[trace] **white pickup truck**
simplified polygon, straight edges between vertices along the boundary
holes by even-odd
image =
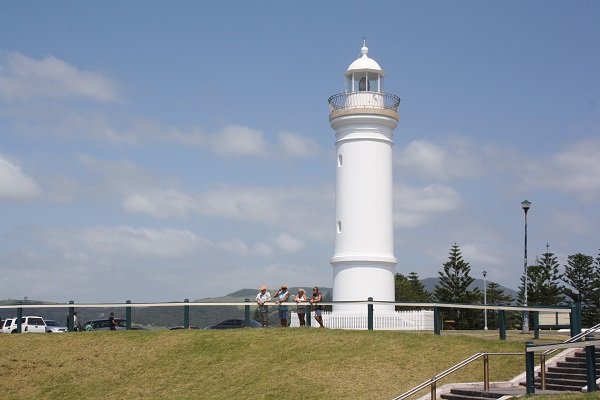
[[[46,333],[46,325],[42,317],[34,316],[26,316],[21,318],[21,333]],[[17,333],[17,318],[9,318],[4,321],[2,328],[2,333]]]

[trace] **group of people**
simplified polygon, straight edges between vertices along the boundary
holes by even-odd
[[[272,298],[266,285],[262,285],[259,292],[256,297],[256,302],[258,305],[258,312],[261,324],[264,328],[268,326],[268,303],[275,299],[275,303],[278,307],[278,314],[282,327],[288,327],[288,317],[289,311],[287,303],[290,297],[290,295],[287,284],[283,284],[275,293]],[[322,316],[322,311],[323,307],[320,303],[322,302],[322,295],[318,287],[313,287],[313,291],[311,296],[307,298],[304,288],[299,288],[293,300],[297,303],[296,309],[300,325],[303,328],[306,324],[305,316],[307,303],[311,304],[315,312],[315,320],[319,323],[320,327],[324,327]]]

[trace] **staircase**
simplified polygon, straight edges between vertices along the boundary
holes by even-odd
[[[582,388],[587,385],[586,362],[585,351],[579,350],[568,356],[562,361],[558,361],[556,366],[548,367],[546,374],[546,389],[550,390],[565,391],[574,391],[581,392]],[[596,349],[596,370],[600,372],[600,349]],[[534,382],[537,389],[541,388],[541,373],[539,371]],[[524,386],[525,382],[520,384]]]

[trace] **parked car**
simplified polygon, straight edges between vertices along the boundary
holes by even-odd
[[[16,318],[7,318],[7,319],[3,321],[3,323],[1,327],[1,332],[4,333],[16,333]]]
[[[38,316],[26,316],[21,318],[21,333],[46,333],[46,326],[45,322],[43,318]],[[14,323],[14,332],[16,332],[16,323]]]
[[[45,320],[46,326],[46,332],[49,333],[63,333],[68,331],[68,327],[64,326],[53,320]]]
[[[167,328],[170,330],[174,330],[193,329],[200,329],[196,326],[189,326],[189,328],[186,328],[182,325],[178,326],[174,326]]]
[[[259,322],[254,320],[250,320],[250,324],[247,326],[244,320],[240,319],[228,319],[207,327],[203,329],[234,329],[247,327],[254,328],[259,328],[262,326]]]
[[[110,330],[110,326],[109,319],[99,319],[97,320],[93,320],[85,322],[82,326],[82,331],[105,330]],[[116,330],[122,330],[126,329],[126,320],[121,318],[115,318],[116,326]]]

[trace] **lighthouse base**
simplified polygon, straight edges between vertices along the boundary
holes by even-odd
[[[349,302],[366,301],[370,297],[375,301],[383,301],[393,303],[395,300],[395,289],[394,285],[395,263],[386,261],[374,262],[343,261],[341,262],[332,262],[333,272],[333,302]],[[342,304],[333,305],[333,312],[367,312],[367,304]],[[379,312],[394,312],[394,304],[374,304],[374,311]]]

